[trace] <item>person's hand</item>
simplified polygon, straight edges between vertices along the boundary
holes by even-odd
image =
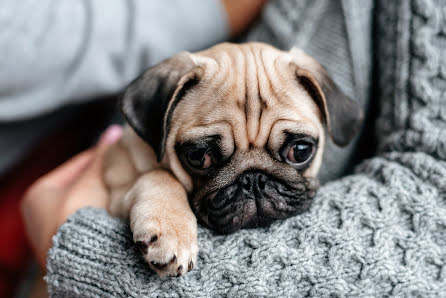
[[[122,131],[122,127],[114,125],[108,128],[101,138],[97,146],[81,153],[39,179],[28,189],[22,201],[22,213],[28,237],[32,248],[40,265],[45,269],[47,253],[51,246],[52,236],[56,233],[59,226],[65,222],[67,218],[80,208],[88,206],[105,208],[108,200],[108,196],[101,176],[103,156],[109,146],[120,138]]]

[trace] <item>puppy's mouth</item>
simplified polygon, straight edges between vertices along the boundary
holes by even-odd
[[[282,181],[266,173],[259,171],[252,170],[242,173],[232,184],[206,195],[200,199],[199,203],[194,205],[198,207],[195,212],[199,220],[203,222],[212,229],[222,233],[231,233],[241,228],[253,228],[267,225],[277,219],[285,218],[298,213],[304,212],[310,207],[312,199],[315,195],[319,184],[317,179],[313,178],[301,178],[297,181],[291,182]]]

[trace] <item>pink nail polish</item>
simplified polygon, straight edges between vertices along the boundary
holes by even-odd
[[[99,143],[104,143],[111,144],[116,142],[121,136],[123,131],[121,126],[117,125],[110,125],[102,135],[100,139]]]

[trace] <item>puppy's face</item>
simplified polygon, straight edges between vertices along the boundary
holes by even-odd
[[[242,45],[222,44],[205,51],[193,54],[182,53],[150,69],[140,78],[130,85],[122,101],[123,112],[137,133],[153,147],[163,165],[172,171],[189,192],[190,203],[198,219],[217,231],[228,233],[243,227],[256,227],[307,209],[318,187],[317,175],[321,162],[324,144],[324,125],[337,145],[346,145],[354,135],[361,121],[361,113],[358,106],[342,94],[320,65],[313,59],[296,48],[289,52],[283,52],[265,44],[251,43]]]

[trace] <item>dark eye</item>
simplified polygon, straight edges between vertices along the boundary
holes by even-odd
[[[189,165],[193,168],[200,170],[204,170],[210,168],[212,165],[212,159],[209,150],[206,148],[196,148],[190,150],[186,152],[185,156]]]
[[[286,156],[288,161],[294,164],[299,165],[304,164],[312,155],[314,147],[311,143],[303,141],[296,141],[288,150],[288,152]]]

